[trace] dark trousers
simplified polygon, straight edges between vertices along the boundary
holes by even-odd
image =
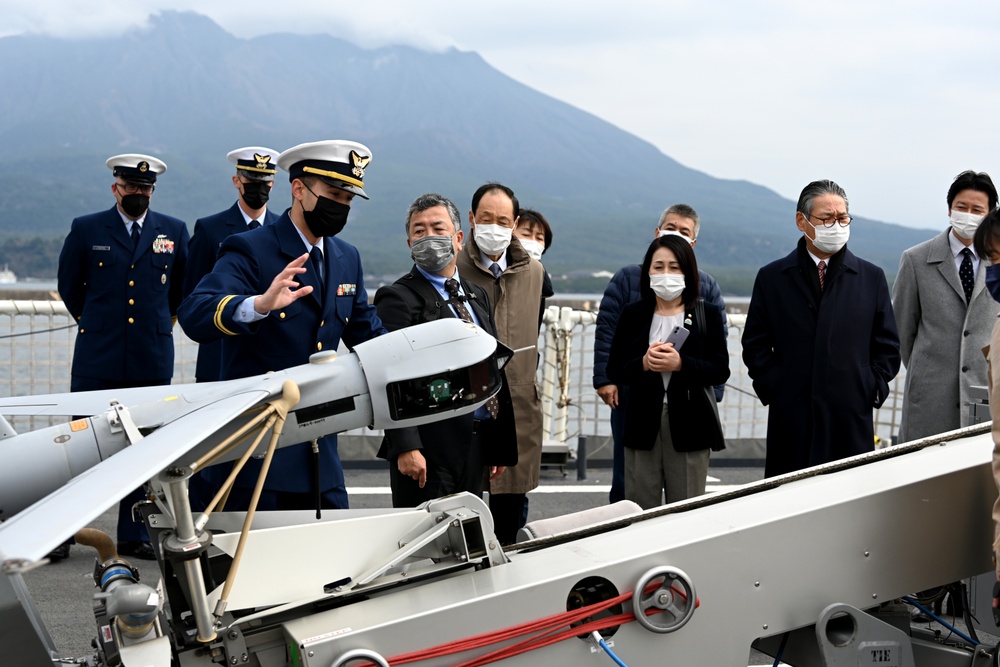
[[[389,462],[389,473],[393,508],[414,507],[430,500],[461,492],[469,492],[481,498],[484,490],[485,474],[485,459],[483,449],[476,435],[473,435],[468,447],[463,451],[459,448],[449,448],[446,452],[434,447],[421,449],[427,465],[426,485],[421,489],[417,481],[399,472],[397,457],[393,457]]]
[[[141,487],[132,491],[120,501],[117,528],[117,541],[122,542],[151,541],[143,522],[133,520],[131,511],[133,506],[147,497]],[[170,378],[144,381],[128,382],[89,378],[72,375],[70,392],[106,390],[151,386],[161,386],[170,384]]]
[[[489,506],[494,522],[494,532],[501,545],[507,545],[515,543],[518,530],[526,524],[528,513],[528,499],[527,494],[491,494],[489,498]]]
[[[623,438],[625,411],[620,395],[619,405],[616,409],[612,409],[610,421],[613,441],[613,457],[611,489],[609,495],[610,502],[614,503],[625,499],[625,455]]]

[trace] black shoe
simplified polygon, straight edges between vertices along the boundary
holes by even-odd
[[[121,541],[117,543],[117,551],[119,556],[136,558],[144,560],[155,560],[155,553],[153,547],[149,542],[137,541]]]
[[[70,544],[66,543],[60,545],[51,551],[46,557],[52,562],[56,562],[67,559],[70,554]]]

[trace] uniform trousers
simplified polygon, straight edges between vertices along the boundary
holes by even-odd
[[[662,505],[664,492],[667,504],[703,494],[706,486],[710,449],[699,450],[691,452],[679,452],[675,450],[670,433],[668,404],[664,403],[662,408],[660,428],[651,450],[639,450],[625,447],[625,496],[646,510]]]
[[[137,503],[146,499],[145,493],[141,487],[130,493],[120,501],[117,528],[117,541],[122,542],[149,542],[150,538],[144,524],[133,520],[132,513],[132,507]],[[71,375],[71,392],[106,390],[151,386],[170,385],[170,378],[132,382],[126,382],[83,377]]]

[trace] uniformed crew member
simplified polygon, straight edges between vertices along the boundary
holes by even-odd
[[[367,199],[362,180],[372,153],[360,143],[336,140],[300,144],[280,154],[277,166],[289,172],[293,203],[277,222],[246,233],[229,236],[222,245],[215,267],[183,302],[178,315],[186,334],[200,343],[222,339],[221,379],[241,378],[305,364],[313,352],[337,349],[342,337],[350,347],[386,332],[373,307],[368,303],[358,249],[335,236],[344,228],[355,195]],[[320,438],[318,459],[314,459],[308,442],[275,451],[258,509],[315,509],[317,502],[328,508],[347,508],[348,502],[335,436]],[[227,509],[245,509],[260,469],[260,460],[250,460],[241,472],[226,505]],[[209,471],[220,484],[231,468],[227,462]],[[316,464],[319,468],[320,489],[312,481]]]
[[[239,195],[237,201],[228,209],[196,221],[190,244],[188,261],[184,281],[184,296],[191,292],[202,278],[212,270],[223,240],[232,234],[243,232],[276,222],[279,216],[266,208],[275,177],[278,153],[270,148],[254,146],[237,149],[228,153],[227,158],[236,165],[236,174],[232,176],[232,182]],[[199,346],[196,370],[197,382],[215,381],[220,379],[221,341],[213,341]]]
[[[106,163],[115,175],[111,190],[117,204],[109,210],[74,219],[59,258],[58,289],[69,312],[79,323],[71,371],[71,391],[89,391],[170,384],[174,369],[173,319],[180,303],[189,236],[185,222],[148,209],[158,175],[166,172],[166,164],[153,157],[134,153],[110,157]],[[144,526],[131,520],[131,506],[143,496],[140,489],[120,502],[118,528],[118,553],[141,558],[154,557]]]

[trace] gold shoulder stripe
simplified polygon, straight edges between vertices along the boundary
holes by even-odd
[[[309,173],[336,179],[357,187],[363,188],[363,182],[336,172],[323,170],[311,167],[304,167],[302,171]]]
[[[235,295],[229,295],[220,300],[214,316],[214,323],[217,328],[224,333],[231,336],[238,335],[235,333],[225,327],[222,322],[222,317],[224,309],[229,302],[237,296]]]

